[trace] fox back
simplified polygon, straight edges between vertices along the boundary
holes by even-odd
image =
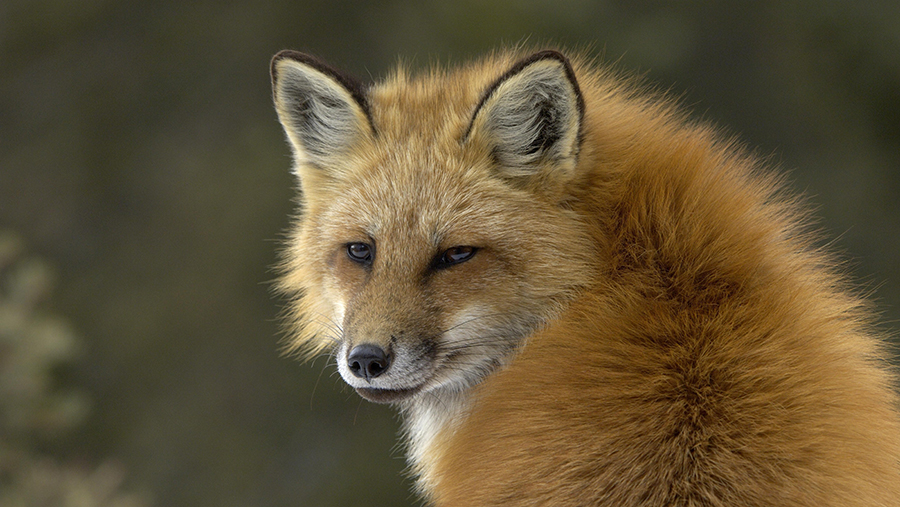
[[[281,287],[290,299],[291,348],[309,354],[332,351],[342,378],[366,400],[395,404],[402,411],[410,464],[421,493],[436,506],[543,505],[807,506],[900,505],[900,418],[883,340],[872,328],[873,318],[805,228],[802,209],[758,161],[709,128],[691,123],[671,103],[588,61],[549,50],[530,54],[510,49],[454,70],[436,68],[416,76],[401,67],[382,82],[368,87],[308,55],[284,50],[271,61],[276,110],[293,149],[301,208],[285,254]]]

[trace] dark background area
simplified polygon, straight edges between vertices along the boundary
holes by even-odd
[[[4,0],[0,5],[0,231],[14,234],[50,270],[54,290],[41,300],[37,313],[56,315],[78,336],[78,348],[60,364],[47,363],[54,390],[78,389],[89,402],[77,428],[15,440],[16,445],[86,470],[110,460],[124,473],[123,489],[136,492],[148,504],[178,507],[404,505],[418,504],[401,472],[406,462],[395,442],[399,425],[392,409],[363,402],[344,385],[325,357],[306,365],[280,355],[279,300],[270,292],[276,253],[292,212],[293,185],[290,156],[271,103],[268,64],[272,54],[285,47],[307,51],[364,80],[380,78],[400,57],[416,66],[464,61],[502,44],[549,42],[583,50],[672,92],[698,118],[719,124],[770,159],[815,208],[832,247],[843,253],[860,288],[871,293],[888,332],[897,331],[900,309],[900,115],[900,3],[893,0],[862,2],[824,0],[704,1],[679,2],[570,0],[488,1],[463,0],[192,2],[156,0]],[[22,488],[4,467],[0,452],[0,488]],[[18,313],[0,311],[0,329],[9,328]]]

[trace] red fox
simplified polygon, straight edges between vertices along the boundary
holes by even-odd
[[[422,496],[434,506],[900,506],[900,415],[887,350],[864,300],[853,293],[831,257],[816,247],[802,208],[760,161],[708,127],[691,121],[672,103],[584,57],[510,49],[453,70],[437,67],[416,76],[401,66],[382,82],[368,87],[306,54],[286,50],[273,57],[271,68],[276,109],[293,151],[300,192],[300,213],[285,253],[281,288],[288,296],[293,349],[311,354],[333,351],[341,377],[366,400],[396,405],[402,413],[410,463]]]

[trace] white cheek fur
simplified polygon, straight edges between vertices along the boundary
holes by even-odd
[[[498,324],[495,312],[489,308],[481,306],[471,306],[459,313],[450,324],[442,338],[442,348],[446,354],[454,356],[460,364],[454,367],[445,369],[439,385],[458,391],[466,390],[494,371],[496,367],[507,363],[515,347],[505,333],[498,334],[498,329],[506,329]]]

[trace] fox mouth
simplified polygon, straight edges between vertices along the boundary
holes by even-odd
[[[410,398],[421,389],[417,387],[402,389],[390,389],[370,388],[360,387],[355,389],[360,396],[369,401],[377,403],[389,403],[398,402]]]

